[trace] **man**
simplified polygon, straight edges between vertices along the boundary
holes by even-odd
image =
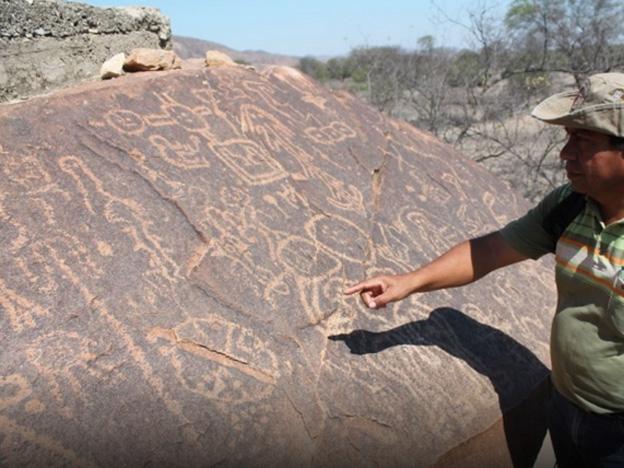
[[[556,276],[558,303],[551,334],[552,380],[554,388],[549,427],[559,467],[624,466],[624,74],[608,73],[591,76],[579,92],[564,92],[550,97],[536,107],[531,115],[545,122],[566,127],[568,139],[560,154],[570,183],[556,189],[523,217],[510,223],[499,231],[459,244],[432,262],[410,273],[378,276],[361,282],[345,290],[345,294],[359,293],[367,307],[377,309],[415,293],[468,284],[499,268],[530,258],[535,259],[549,252],[556,253]],[[574,191],[582,202],[561,232],[552,232],[545,223],[549,216]]]

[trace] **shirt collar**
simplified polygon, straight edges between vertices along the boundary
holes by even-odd
[[[601,229],[605,229],[607,226],[604,222],[602,217],[598,203],[596,202],[588,196],[585,196],[586,202],[586,208],[592,215],[595,220],[601,228]],[[610,224],[610,226],[619,225],[624,226],[624,217]]]

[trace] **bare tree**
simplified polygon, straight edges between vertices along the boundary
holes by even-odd
[[[409,54],[403,61],[404,71],[402,75],[403,80],[401,84],[403,90],[404,103],[415,110],[415,117],[409,120],[416,125],[440,136],[449,125],[449,104],[451,92],[449,82],[452,64],[452,53],[447,50],[436,48],[433,36],[423,36],[418,40],[419,50]]]
[[[361,47],[353,50],[347,59],[333,60],[324,68],[313,62],[302,64],[317,73],[324,70],[332,78],[349,81],[367,99],[380,110],[408,121],[431,132],[482,164],[521,190],[529,199],[537,199],[564,180],[557,152],[566,136],[557,128],[539,124],[529,117],[531,108],[548,95],[567,86],[578,86],[587,74],[624,68],[624,3],[620,0],[512,0],[505,15],[496,16],[496,10],[485,5],[467,14],[467,23],[446,19],[464,27],[472,47],[459,51],[437,46],[432,36],[420,37],[416,50],[406,51],[396,47]]]
[[[579,85],[587,75],[600,71],[608,71],[624,65],[624,52],[620,44],[624,38],[624,4],[618,0],[514,0],[511,4],[505,19],[506,26],[514,39],[514,49],[518,51],[506,72],[507,76],[515,73],[546,72],[558,71],[572,74]]]
[[[382,111],[389,112],[396,106],[400,98],[402,90],[401,85],[403,78],[402,74],[405,70],[403,65],[404,55],[399,47],[375,47],[365,48],[355,48],[350,55],[356,69],[365,76],[368,100]]]

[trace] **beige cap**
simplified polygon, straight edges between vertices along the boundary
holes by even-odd
[[[617,136],[624,137],[624,73],[605,73],[594,75],[588,78],[580,90],[560,93],[554,95],[541,102],[532,112],[532,116],[545,122],[572,128],[580,128]]]

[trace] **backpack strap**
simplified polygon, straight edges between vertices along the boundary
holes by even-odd
[[[558,240],[569,225],[585,207],[586,201],[585,195],[577,192],[572,192],[551,210],[542,222],[542,226],[553,238]]]

